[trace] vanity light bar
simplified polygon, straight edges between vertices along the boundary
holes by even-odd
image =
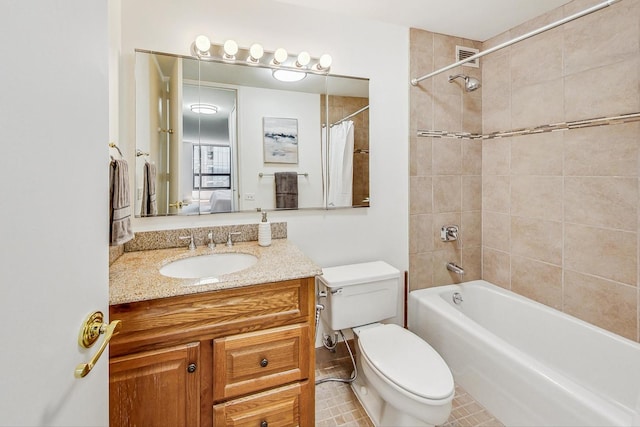
[[[213,44],[207,36],[199,34],[191,45],[191,53],[195,56],[202,60],[233,62],[237,63],[242,62],[251,65],[256,65],[260,64],[274,68],[295,71],[309,72],[319,74],[324,74],[328,73],[332,64],[332,57],[328,54],[324,54],[317,58],[312,58],[310,54],[305,51],[301,52],[297,55],[290,55],[284,48],[279,48],[272,52],[266,51],[260,44],[255,43],[248,48],[239,47],[237,43],[233,40],[228,40],[223,44]]]

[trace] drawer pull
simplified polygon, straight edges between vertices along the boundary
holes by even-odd
[[[195,372],[197,367],[195,363],[192,363],[188,365],[187,370],[190,374],[191,373]]]
[[[265,358],[263,358],[260,362],[260,366],[264,368],[265,366],[266,368],[268,364],[268,360]]]
[[[267,421],[263,421],[260,423],[260,427],[268,427],[268,423]]]

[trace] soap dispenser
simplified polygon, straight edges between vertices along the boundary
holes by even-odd
[[[258,241],[259,245],[265,247],[270,246],[272,237],[271,232],[271,225],[267,218],[267,211],[262,212],[262,217],[261,221],[258,226]]]

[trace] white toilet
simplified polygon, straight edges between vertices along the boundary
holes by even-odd
[[[397,325],[375,323],[396,316],[401,278],[399,270],[381,261],[327,268],[323,269],[323,275],[317,278],[318,291],[323,295],[326,291],[326,299],[321,296],[319,302],[326,306],[321,313],[323,319],[335,332],[352,327],[358,343],[357,362],[358,377],[352,384],[352,388],[375,425],[394,427],[434,426],[446,422],[450,414],[454,391],[453,377],[446,363],[430,345],[411,332]]]

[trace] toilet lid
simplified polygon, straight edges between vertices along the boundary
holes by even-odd
[[[394,324],[388,324],[362,330],[359,336],[359,345],[366,358],[389,380],[406,391],[424,398],[436,400],[449,397],[454,392],[454,383],[452,375],[446,363],[438,353],[427,343],[411,332]]]

